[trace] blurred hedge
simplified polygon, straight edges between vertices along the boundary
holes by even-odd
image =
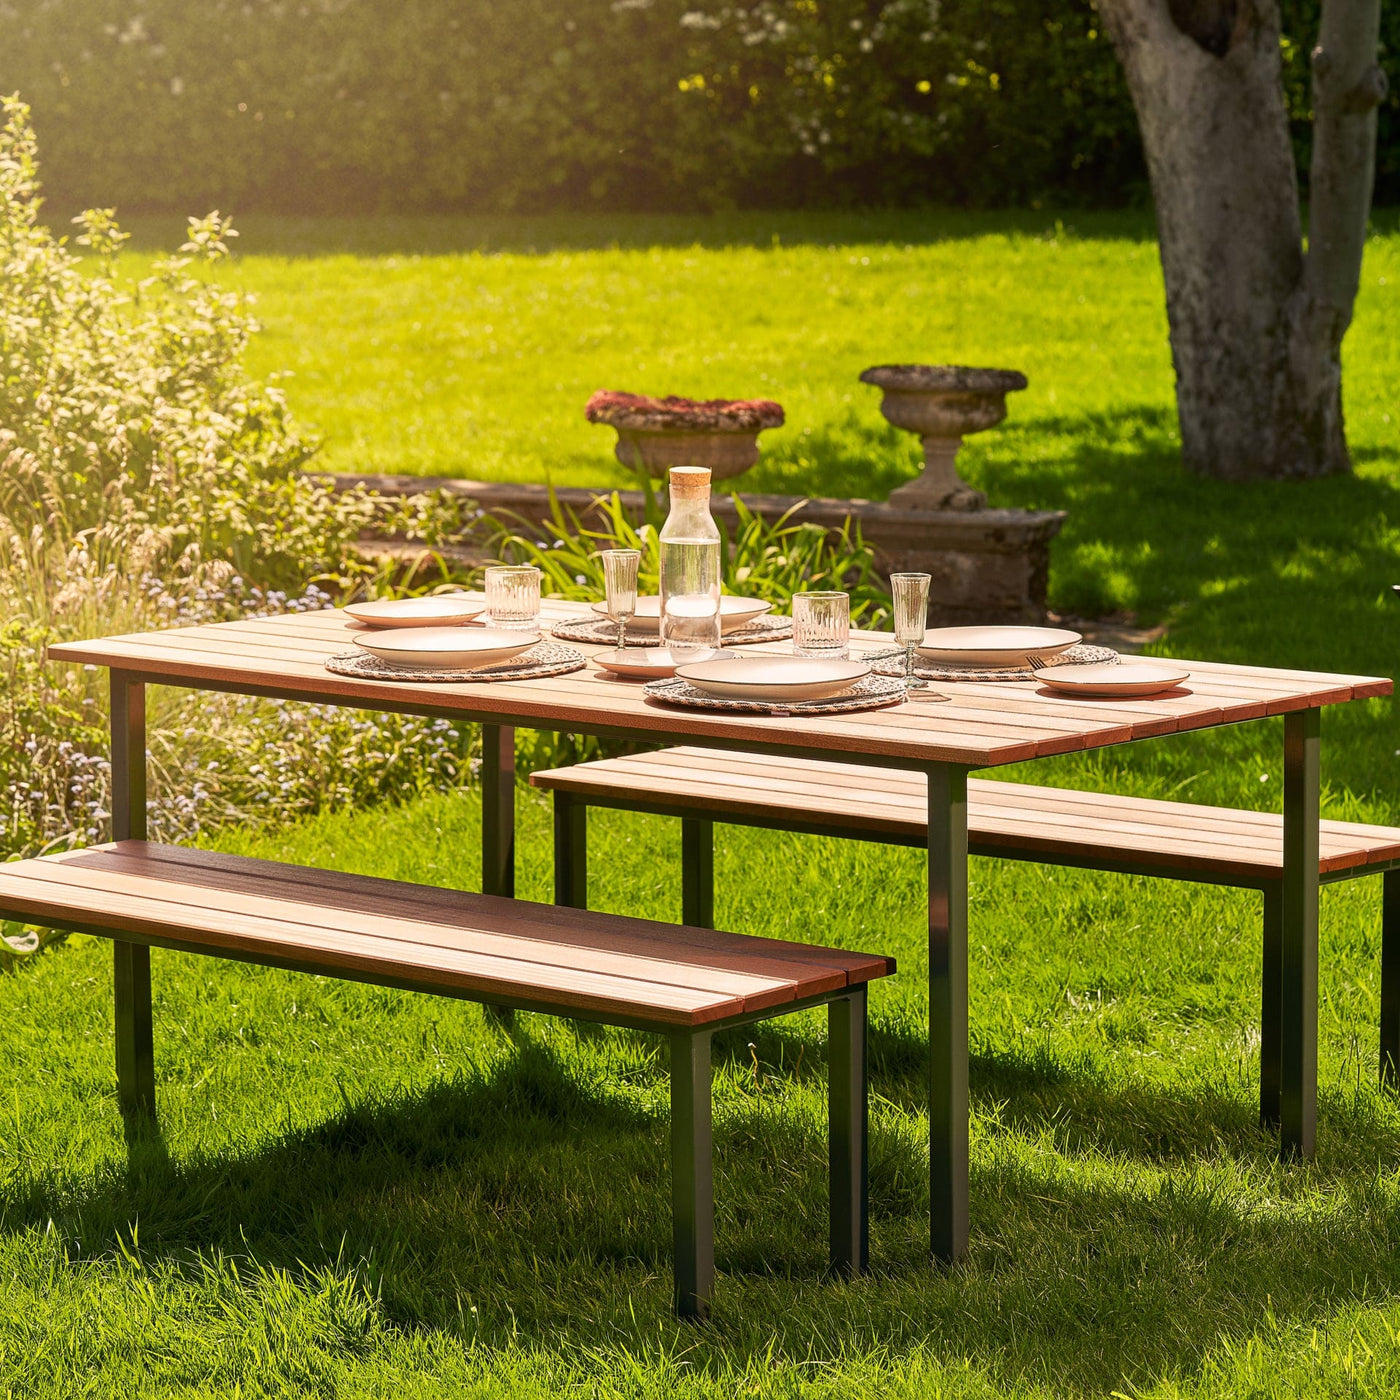
[[[49,193],[56,203],[190,211],[214,206],[284,211],[650,209],[910,203],[1118,202],[1146,197],[1134,118],[1110,46],[1087,0],[692,0],[0,0],[0,91],[18,90],[32,105],[46,157]],[[1306,117],[1306,66],[1318,0],[1287,0],[1289,88],[1299,118]],[[1400,150],[1383,140],[1382,196],[1400,194]],[[1400,53],[1400,7],[1387,6],[1384,23]],[[1400,132],[1395,95],[1383,114],[1389,131]]]

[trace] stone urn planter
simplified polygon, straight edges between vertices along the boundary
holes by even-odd
[[[781,405],[769,400],[728,401],[722,400],[697,401],[677,396],[657,398],[614,391],[598,391],[589,399],[585,411],[588,421],[613,426],[618,436],[614,454],[623,465],[663,479],[671,466],[707,466],[716,480],[737,476],[752,467],[759,459],[758,432],[782,425],[786,418]]]
[[[869,368],[860,374],[860,380],[884,390],[880,411],[893,426],[918,434],[924,446],[925,468],[918,478],[890,492],[890,503],[912,509],[979,510],[986,506],[986,495],[964,483],[955,470],[955,461],[963,436],[993,427],[1006,418],[1005,394],[1027,388],[1026,376],[1016,371],[958,366],[888,365]]]

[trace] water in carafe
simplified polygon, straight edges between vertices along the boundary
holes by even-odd
[[[708,468],[676,467],[669,472],[670,512],[659,536],[661,644],[681,653],[716,648],[720,646],[720,535],[709,508],[711,474]]]

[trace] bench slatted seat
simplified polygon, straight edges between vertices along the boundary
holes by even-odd
[[[825,1003],[830,1020],[831,1244],[833,1269],[854,1272],[867,1265],[865,1074],[866,984],[895,970],[885,957],[435,888],[137,841],[122,842],[0,865],[0,917],[143,944],[659,1032],[671,1037],[672,1147],[677,1309],[689,1317],[706,1312],[713,1280],[710,1066],[710,1037],[717,1030]],[[118,1065],[124,1109],[143,1112],[140,1067]]]
[[[712,823],[720,822],[923,847],[927,840],[927,785],[921,773],[864,766],[688,748],[673,748],[531,774],[530,783],[555,794],[556,900],[581,908],[587,904],[586,813],[590,805],[676,816],[682,819],[687,923],[712,922]],[[1283,872],[1283,818],[1278,814],[971,778],[968,784],[968,848],[976,854],[1257,889],[1264,894],[1263,1015],[1261,1033],[1261,1116],[1271,1124],[1278,1116],[1280,886]],[[1319,879],[1327,883],[1375,873],[1383,876],[1381,1071],[1383,1082],[1395,1084],[1400,1063],[1400,829],[1324,819],[1320,828]]]

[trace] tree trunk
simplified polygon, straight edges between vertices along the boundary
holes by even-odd
[[[1310,477],[1349,469],[1341,405],[1340,348],[1357,290],[1374,166],[1375,106],[1385,91],[1376,64],[1380,0],[1324,0],[1321,40],[1314,61],[1315,126],[1310,252],[1304,253],[1296,174],[1282,83],[1279,14],[1275,0],[1099,0],[1125,70],[1139,119],[1157,213],[1184,459],[1195,470],[1225,479]]]

